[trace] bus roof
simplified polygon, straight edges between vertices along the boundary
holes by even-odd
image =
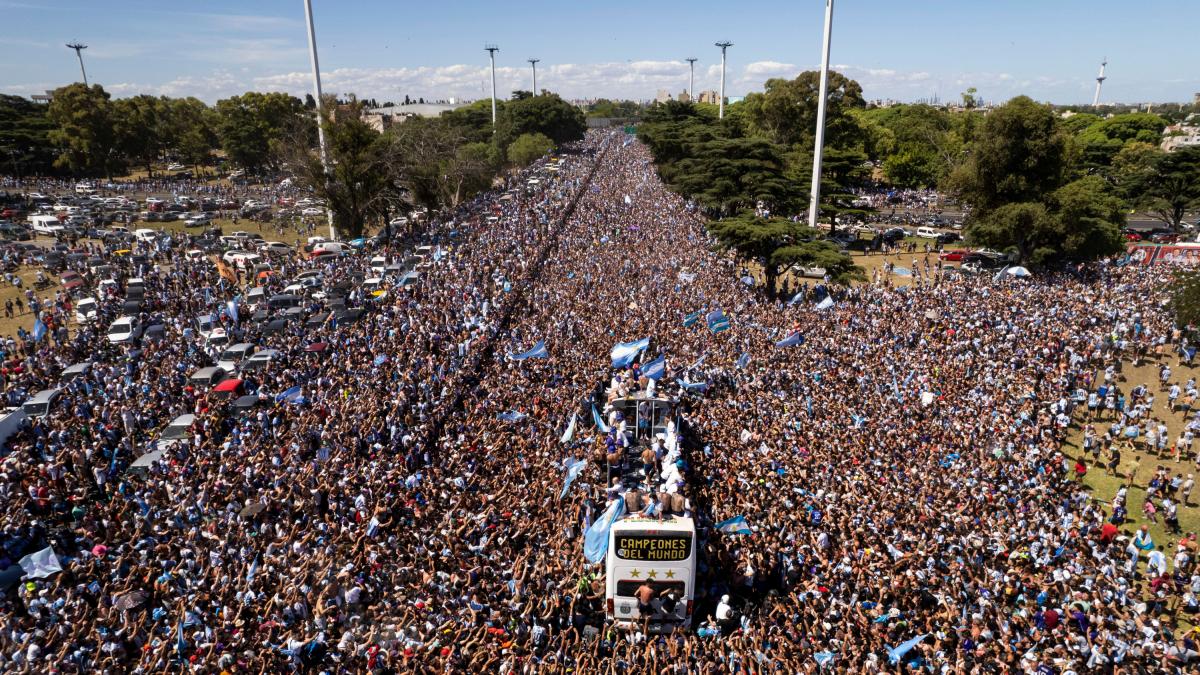
[[[611,530],[615,532],[629,530],[640,530],[686,531],[691,532],[695,530],[693,519],[689,517],[669,515],[664,517],[661,521],[656,517],[639,516],[626,516],[613,523]]]

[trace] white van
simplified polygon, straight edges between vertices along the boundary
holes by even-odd
[[[41,417],[47,415],[55,402],[57,401],[61,393],[60,389],[55,388],[53,389],[48,389],[37,392],[34,396],[23,403],[22,407],[26,415],[30,417]]]
[[[52,236],[59,232],[63,231],[65,228],[56,215],[34,215],[29,218],[32,230],[36,233]]]
[[[136,240],[147,243],[154,242],[158,236],[158,231],[153,229],[145,228],[134,230],[134,236]]]
[[[916,234],[917,237],[922,238],[936,239],[939,234],[937,231],[930,227],[917,227]]]

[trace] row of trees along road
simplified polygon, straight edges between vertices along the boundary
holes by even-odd
[[[358,237],[366,227],[419,204],[432,209],[452,207],[491,185],[496,176],[511,167],[525,166],[561,144],[581,139],[586,129],[584,112],[552,93],[516,92],[511,100],[499,102],[497,126],[492,128],[490,101],[481,101],[434,118],[408,118],[381,133],[362,121],[363,102],[327,100],[322,107],[332,169],[327,177],[318,159],[316,102],[281,93],[250,92],[217,101],[213,107],[195,98],[172,98],[143,95],[114,100],[100,85],[73,84],[56,90],[48,107],[14,96],[0,96],[0,161],[14,174],[113,178],[141,168],[152,178],[156,166],[168,158],[194,167],[211,166],[219,161],[254,174],[272,175],[289,174],[331,206],[339,233]]]
[[[865,214],[853,205],[853,190],[864,187],[940,188],[955,196],[970,212],[965,233],[971,243],[1014,252],[1023,263],[1036,266],[1105,256],[1120,250],[1126,215],[1133,210],[1149,213],[1175,228],[1200,205],[1200,147],[1165,153],[1157,147],[1169,118],[1141,113],[1101,116],[1085,113],[1068,116],[1022,96],[986,112],[971,89],[954,110],[919,104],[868,108],[857,82],[831,71],[820,215],[823,222],[852,222]],[[771,293],[773,277],[787,264],[815,264],[830,251],[812,251],[811,232],[789,232],[775,218],[797,216],[806,212],[815,135],[819,73],[810,70],[792,80],[768,79],[763,90],[727,107],[725,119],[717,120],[715,106],[669,102],[649,108],[637,133],[650,147],[662,178],[675,189],[693,199],[710,221],[710,231],[726,244],[763,266]],[[835,279],[853,278],[855,269],[835,264]],[[795,251],[796,243],[808,244],[809,251]]]

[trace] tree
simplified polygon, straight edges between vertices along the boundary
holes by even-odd
[[[432,210],[456,206],[463,200],[489,186],[502,161],[502,157],[495,144],[471,140],[470,130],[454,123],[444,115],[439,118],[412,118],[392,129],[388,153],[396,179],[408,192],[412,200]]]
[[[165,100],[147,95],[139,95],[130,98],[114,100],[111,104],[111,109],[115,135],[122,158],[131,164],[144,167],[149,175],[153,176],[153,163],[162,155],[167,108]]]
[[[819,95],[820,72],[816,71],[805,71],[792,80],[773,78],[765,82],[765,92],[749,94],[743,102],[746,118],[753,132],[762,134],[778,143],[789,146],[799,144],[809,148],[814,144]],[[842,146],[859,132],[854,119],[847,114],[850,109],[865,108],[861,86],[856,82],[835,71],[829,71],[828,94],[826,109],[826,132],[825,141],[827,145]]]
[[[1133,142],[1157,144],[1166,125],[1166,120],[1157,115],[1145,113],[1128,113],[1114,116],[1091,124],[1077,135],[1076,141],[1080,154],[1080,168],[1086,171],[1106,173],[1114,158],[1126,144]]]
[[[47,115],[47,107],[18,96],[0,94],[0,166],[17,176],[46,174],[54,171],[53,163],[57,152],[49,139],[53,124]]]
[[[252,92],[218,101],[216,106],[217,116],[217,132],[226,155],[235,163],[253,172],[266,166],[274,154],[272,145],[281,142],[295,127],[303,122],[315,126],[301,99],[279,92],[265,94]]]
[[[784,159],[776,145],[763,138],[716,138],[697,144],[688,158],[678,161],[674,185],[682,192],[691,196],[711,213],[724,215],[755,207],[760,200],[768,209],[786,211],[796,205],[799,196],[796,184],[784,176]]]
[[[300,185],[307,188],[325,201],[333,214],[335,228],[341,237],[352,238],[362,237],[368,223],[385,217],[395,198],[393,166],[388,161],[387,145],[382,136],[362,120],[360,114],[333,115],[326,113],[321,121],[326,138],[331,171],[327,174],[318,152],[313,148],[307,133],[291,139],[287,149],[287,161]]]
[[[49,134],[50,141],[59,148],[60,153],[55,162],[55,166],[83,175],[111,177],[121,164],[117,144],[117,136],[114,126],[110,95],[99,85],[85,86],[79,82],[55,90],[47,112],[48,118],[55,127]]]
[[[1066,138],[1057,125],[1057,118],[1048,106],[1038,104],[1022,95],[992,111],[985,119],[983,126],[970,150],[970,157],[955,170],[949,181],[951,191],[981,214],[1012,203],[1038,203],[1063,184],[1067,163]]]
[[[209,162],[218,142],[216,127],[216,113],[201,101],[193,97],[168,100],[167,126],[169,130],[164,136],[169,147],[182,162],[195,166]]]
[[[931,151],[913,148],[907,148],[888,157],[883,164],[883,172],[890,183],[899,187],[908,188],[918,188],[935,187],[938,183],[943,172],[943,167],[937,158]]]
[[[508,102],[503,109],[503,114],[499,116],[495,138],[498,147],[506,148],[518,137],[524,134],[539,133],[549,137],[557,146],[582,139],[586,130],[586,121],[582,110],[568,103],[555,94],[543,94],[536,96],[528,96]]]
[[[315,110],[316,106],[316,102],[314,98],[311,93],[305,93],[304,108],[311,110]]]
[[[1136,157],[1130,157],[1125,169],[1123,188],[1136,208],[1143,210],[1170,227],[1178,229],[1187,213],[1200,208],[1200,146],[1185,146],[1169,153],[1155,149],[1136,148],[1128,154],[1138,153]]]
[[[977,94],[977,88],[973,87],[970,87],[961,94],[962,106],[967,110],[971,110],[980,106],[980,100]]]
[[[831,242],[818,240],[818,231],[784,217],[764,218],[747,213],[734,217],[708,222],[708,231],[724,245],[733,249],[742,257],[760,265],[764,273],[766,290],[770,297],[775,298],[780,265],[813,264],[825,267],[831,275],[843,280],[856,271],[848,256],[840,252]]]
[[[1089,176],[1067,184],[1047,197],[1045,202],[1016,202],[1004,204],[972,221],[967,232],[969,241],[998,249],[1015,249],[1021,263],[1043,265],[1058,261],[1084,261],[1112,255],[1122,250],[1123,244],[1120,230],[1125,221],[1123,202],[1109,192],[1109,187],[1101,177]]]
[[[555,147],[553,141],[548,137],[540,133],[520,135],[507,149],[508,160],[516,166],[526,166],[549,152]]]

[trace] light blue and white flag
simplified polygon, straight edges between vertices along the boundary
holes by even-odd
[[[44,578],[62,571],[61,565],[52,547],[48,546],[43,549],[26,555],[19,560],[18,564],[25,573],[24,578]]]
[[[775,343],[775,346],[781,348],[796,346],[803,344],[805,340],[804,336],[798,331],[791,334],[785,338]]]
[[[744,352],[737,360],[736,364],[738,368],[743,369],[749,365],[751,358],[748,352]]]
[[[729,329],[731,325],[730,319],[724,314],[723,310],[718,308],[709,313],[706,317],[707,324],[711,332],[718,333]]]
[[[823,300],[816,304],[816,310],[823,310],[828,309],[834,306],[834,302],[831,296],[826,296]]]
[[[716,530],[723,534],[732,535],[746,535],[753,534],[744,516],[740,515],[720,522],[715,525]]]
[[[508,422],[517,422],[528,416],[526,414],[518,411],[510,411],[498,414],[498,419]]]
[[[835,659],[835,653],[826,651],[824,652],[818,652],[814,654],[814,659],[820,667],[824,667],[832,663]]]
[[[566,430],[560,439],[561,443],[566,444],[570,443],[573,439],[576,427],[577,419],[577,413],[573,412],[570,421]]]
[[[256,557],[252,562],[248,570],[246,577],[247,584],[252,583],[258,572],[260,567],[259,559],[256,555]]]
[[[904,267],[893,267],[893,273],[899,276],[912,277],[912,270]]]
[[[690,327],[696,323],[699,319],[701,312],[697,311],[691,313],[684,317],[683,322],[683,327]]]
[[[623,368],[629,366],[637,357],[641,352],[648,348],[649,344],[649,337],[626,343],[619,343],[613,347],[611,352],[612,366],[615,368]]]
[[[642,369],[642,374],[649,379],[657,381],[663,378],[665,374],[665,354],[660,356],[644,365]]]
[[[239,298],[235,297],[234,299],[228,301],[225,306],[227,315],[233,320],[235,324],[239,322],[239,315],[238,311],[239,305]]]
[[[708,382],[687,382],[680,379],[676,379],[676,383],[684,390],[690,392],[696,392],[703,393],[708,387]]]
[[[282,392],[276,396],[275,401],[277,403],[284,402],[296,404],[297,403],[303,402],[302,389],[301,385],[296,385]]]
[[[922,634],[909,640],[894,648],[887,648],[889,662],[897,665],[910,650],[926,638],[929,634]]]
[[[388,361],[388,356],[383,354],[382,354],[375,357],[373,361],[373,366],[378,366]]]
[[[514,361],[521,361],[532,358],[548,358],[548,352],[544,344],[544,341],[539,341],[529,350],[520,354],[510,355],[509,358]]]
[[[591,563],[598,563],[604,560],[608,548],[609,532],[613,523],[621,517],[625,511],[625,499],[615,499],[608,507],[586,531],[584,541],[584,556]]]
[[[586,466],[588,460],[584,459],[576,459],[568,458],[565,462],[566,474],[563,488],[558,499],[563,499],[567,494],[571,485]]]
[[[47,328],[40,318],[35,318],[35,322],[32,331],[33,341],[38,342],[43,339],[47,332]]]
[[[607,433],[610,431],[610,427],[606,424],[593,403],[592,410],[593,420],[597,428],[603,433]]]

